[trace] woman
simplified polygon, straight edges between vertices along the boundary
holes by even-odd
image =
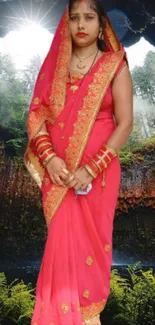
[[[113,221],[117,200],[120,181],[120,166],[118,153],[126,142],[132,130],[133,121],[132,100],[132,83],[125,51],[116,36],[99,0],[82,1],[72,0],[61,19],[51,47],[38,76],[28,118],[28,132],[29,140],[24,159],[27,168],[41,189],[43,209],[48,230],[48,234],[41,266],[37,282],[35,307],[31,325],[100,325],[100,312],[105,308],[110,290],[110,270],[112,262],[112,243]],[[92,189],[86,193],[86,189],[92,184]],[[85,195],[79,195],[81,189]]]

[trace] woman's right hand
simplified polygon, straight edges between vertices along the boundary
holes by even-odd
[[[50,160],[46,166],[46,168],[53,183],[59,185],[64,186],[65,188],[65,184],[62,181],[67,179],[67,176],[63,170],[63,168],[67,168],[66,165],[65,161],[57,156],[55,156]],[[60,179],[62,178],[63,180]]]

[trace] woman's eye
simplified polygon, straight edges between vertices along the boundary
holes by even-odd
[[[69,20],[73,21],[77,20],[77,17],[75,16],[73,16],[69,18],[71,19]]]
[[[91,16],[87,16],[86,18],[87,20],[91,20],[95,17]]]

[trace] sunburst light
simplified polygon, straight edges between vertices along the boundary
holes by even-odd
[[[31,57],[38,54],[43,59],[47,53],[53,37],[52,31],[54,31],[57,24],[52,9],[58,5],[58,1],[53,1],[52,5],[47,8],[43,6],[43,0],[38,0],[34,1],[30,0],[26,2],[21,0],[19,0],[17,8],[13,6],[13,2],[7,2],[9,15],[5,15],[4,17],[8,22],[8,32],[6,36],[2,39],[0,39],[0,52],[5,53],[9,53],[12,57],[15,63],[16,67],[20,69],[24,68],[29,61]],[[46,8],[47,10],[43,9]]]

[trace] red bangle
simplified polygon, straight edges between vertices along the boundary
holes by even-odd
[[[99,165],[102,170],[107,167],[107,164],[105,163],[100,159],[96,156],[95,156],[94,160],[95,160],[98,165],[99,163]]]
[[[51,145],[49,144],[47,144],[43,146],[37,150],[38,154],[41,155],[41,153],[47,149],[52,149]]]
[[[109,154],[113,156],[111,157],[117,156],[117,155],[116,151],[112,148],[108,146],[104,146],[100,148],[100,150],[107,151],[108,154],[111,153]]]
[[[111,160],[115,157],[114,156],[110,151],[106,150],[107,151],[102,151],[102,149],[100,149],[100,154],[102,155],[107,156],[111,159],[108,160],[112,159]]]
[[[55,152],[51,149],[50,149],[44,153],[42,154],[44,155],[40,156],[41,161],[43,162],[49,155],[54,153]]]
[[[35,143],[36,148],[37,148],[43,143],[47,143],[47,142],[51,144],[52,146],[51,140],[47,139],[42,139],[38,141],[36,145]]]
[[[99,170],[95,164],[90,160],[88,163],[89,167],[92,169],[95,174],[98,174],[99,172]]]
[[[38,141],[42,140],[46,141],[44,140],[50,140],[51,142],[49,135],[41,135],[39,136],[33,140],[35,145],[37,146],[38,145]]]
[[[112,159],[110,159],[105,155],[102,154],[101,158],[102,156],[102,159],[107,163],[105,164],[109,164],[111,160]]]
[[[98,175],[100,172],[104,170],[111,161],[117,154],[116,153],[113,149],[109,147],[109,148],[105,146],[102,146],[99,151],[96,155],[96,156],[91,159],[87,164],[89,167],[93,172],[94,173]]]

